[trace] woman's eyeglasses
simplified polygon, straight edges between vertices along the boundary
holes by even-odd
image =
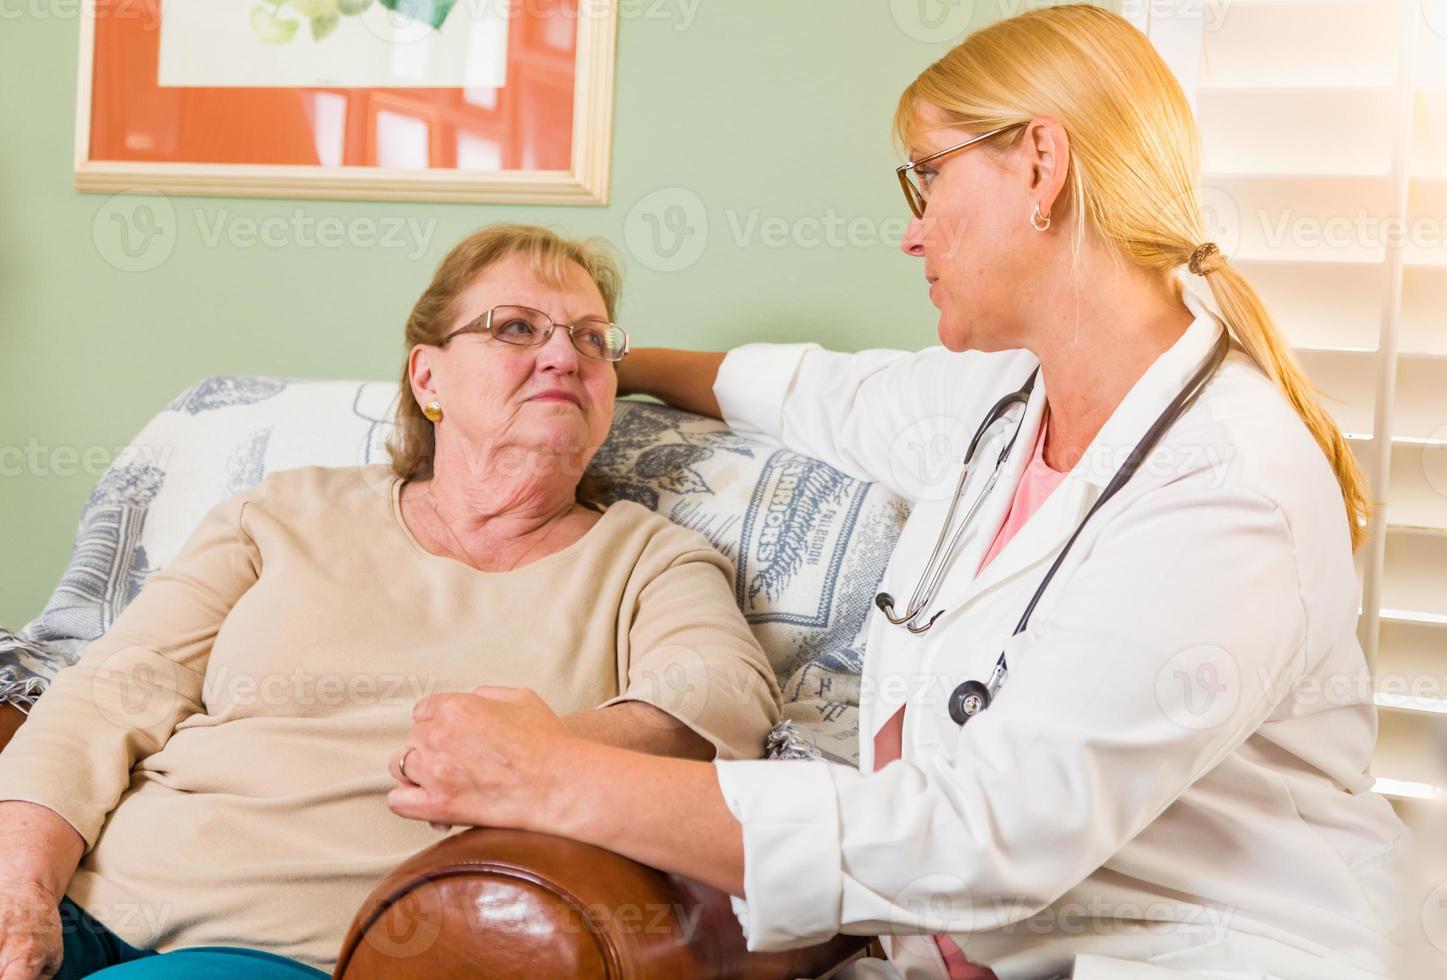
[[[444,338],[438,346],[444,346],[454,337],[467,333],[484,334],[509,345],[523,348],[541,346],[549,340],[554,330],[560,327],[566,330],[573,346],[581,355],[594,359],[617,362],[629,353],[629,337],[624,329],[608,321],[596,318],[586,318],[571,324],[558,324],[542,311],[522,306],[497,305]]]
[[[923,218],[927,206],[929,190],[937,171],[927,164],[1023,124],[1016,124],[995,129],[979,135],[898,167],[896,172],[911,211],[916,218]]]

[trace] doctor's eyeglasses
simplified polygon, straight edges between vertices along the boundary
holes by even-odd
[[[937,171],[927,164],[1023,124],[1014,124],[990,131],[909,162],[897,168],[896,173],[911,211],[916,218],[923,218],[928,200],[929,190]]]
[[[446,337],[437,346],[444,346],[455,337],[468,333],[485,335],[511,346],[524,348],[541,346],[549,340],[555,328],[561,327],[568,332],[572,346],[582,355],[589,358],[614,362],[619,361],[629,353],[629,337],[624,329],[608,321],[596,318],[586,318],[571,324],[558,324],[542,311],[522,306],[498,305]]]

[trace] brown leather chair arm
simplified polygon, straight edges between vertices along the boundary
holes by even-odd
[[[18,728],[25,720],[27,716],[12,704],[7,702],[0,705],[0,750],[4,749]]]
[[[871,938],[839,935],[826,944],[779,953],[749,953],[725,892],[648,867],[601,848],[565,839],[520,831],[475,829],[456,834],[407,860],[377,886],[358,911],[341,950],[334,977],[355,980],[378,978],[607,978],[611,980],[722,978],[785,980],[823,976],[867,947]]]

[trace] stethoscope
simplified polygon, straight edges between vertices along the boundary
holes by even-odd
[[[875,603],[890,624],[905,626],[912,634],[926,633],[947,610],[941,609],[923,623],[919,621],[921,614],[932,604],[939,593],[950,558],[982,504],[996,484],[1024,425],[1024,412],[997,458],[994,471],[970,506],[957,530],[953,523],[982,436],[1015,406],[1027,404],[1038,374],[1038,367],[1020,389],[996,401],[974,434],[963,461],[963,469],[947,515],[925,567],[903,615],[895,615],[893,595],[882,591],[875,596]],[[1134,475],[1141,463],[1172,424],[1180,418],[1202,392],[1229,352],[1230,336],[1224,329],[1212,352],[1139,441],[1076,528],[1038,586],[1011,636],[1024,632],[1037,603],[1091,517]],[[988,707],[1008,675],[1006,653],[1002,650],[988,681],[968,680],[956,686],[948,701],[949,716],[961,726]]]

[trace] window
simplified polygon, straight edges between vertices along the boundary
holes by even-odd
[[[1407,810],[1415,800],[1441,798],[1447,739],[1447,0],[1241,0],[1167,3],[1127,0],[1123,10],[1154,42],[1187,89],[1202,129],[1203,203],[1222,249],[1257,287],[1358,455],[1378,505],[1367,542],[1357,554],[1362,601],[1358,635],[1373,669],[1381,732],[1373,770],[1379,790]]]

